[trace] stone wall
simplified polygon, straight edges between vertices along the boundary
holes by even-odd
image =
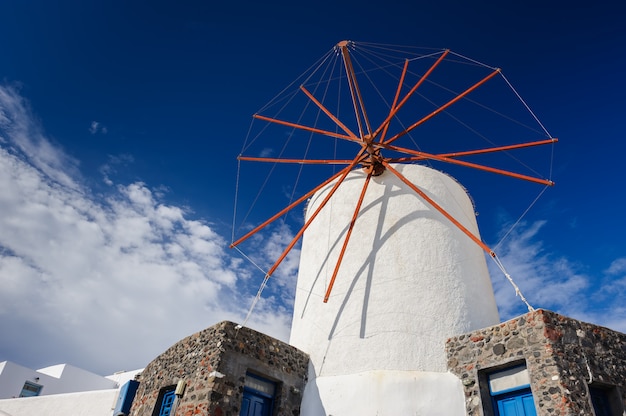
[[[492,415],[487,378],[488,373],[519,363],[525,363],[528,370],[534,401],[538,416],[593,415],[588,385],[613,386],[618,407],[623,407],[626,400],[626,335],[606,328],[582,322],[545,310],[537,310],[497,325],[451,338],[446,343],[449,370],[463,381],[466,399],[466,413],[473,416]]]
[[[304,389],[308,365],[308,356],[295,348],[275,339],[247,328],[238,328],[233,322],[222,322],[216,325],[194,334],[178,342],[150,363],[141,374],[139,387],[130,414],[134,416],[152,416],[161,389],[174,385],[181,379],[186,383],[186,391],[180,400],[175,415],[180,416],[196,415],[225,416],[238,416],[242,400],[245,376],[249,370],[277,383],[277,389],[274,404],[274,415],[299,415],[300,411],[301,393]]]

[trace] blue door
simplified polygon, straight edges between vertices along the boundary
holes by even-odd
[[[266,379],[256,374],[246,373],[240,416],[272,416],[273,403],[276,387],[276,383]]]
[[[534,404],[532,394],[530,389],[523,389],[495,396],[493,398],[496,405],[498,416],[535,416],[537,415]]]
[[[242,402],[242,408],[239,416],[271,416],[271,405],[272,399],[265,397],[259,395],[254,392],[248,390],[244,390],[244,396]]]

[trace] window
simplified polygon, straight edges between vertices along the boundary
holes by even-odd
[[[120,389],[116,403],[114,408],[113,415],[128,415],[132,406],[132,403],[136,394],[137,389],[139,385],[139,382],[135,380],[128,380]]]
[[[537,415],[532,394],[530,387],[530,379],[525,364],[489,374],[488,377],[489,389],[492,401],[493,409],[493,413],[497,416],[535,416]]]
[[[605,385],[593,384],[588,386],[592,405],[596,416],[608,416],[623,415],[623,408],[620,396],[615,387]]]
[[[20,397],[30,397],[37,396],[39,395],[41,391],[43,386],[32,382],[26,381],[23,387],[19,396]]]
[[[247,373],[245,378],[243,399],[240,414],[240,416],[271,416],[276,389],[276,384],[259,376],[249,373]]]

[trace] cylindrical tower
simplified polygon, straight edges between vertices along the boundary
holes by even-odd
[[[448,337],[498,323],[499,318],[483,250],[465,234],[389,171],[371,179],[328,303],[322,303],[365,179],[365,173],[355,170],[347,177],[304,235],[301,256],[290,343],[311,356],[310,380],[303,401],[303,415],[336,414],[404,414],[456,414],[454,409],[441,410],[441,402],[426,406],[425,401],[437,401],[437,394],[450,406],[463,409],[463,399],[459,382],[447,373],[444,343]],[[448,175],[421,165],[394,165],[394,167],[473,233],[479,236],[473,204],[462,186]],[[332,184],[313,195],[307,210],[308,215],[314,212],[331,188]],[[364,409],[349,408],[346,401],[355,394],[355,388],[367,392],[368,398],[354,404]],[[443,386],[452,386],[420,399],[419,391],[432,390],[433,376]],[[410,392],[402,404],[398,404],[398,393],[405,391]]]

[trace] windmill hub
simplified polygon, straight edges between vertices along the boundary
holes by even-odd
[[[362,146],[366,151],[368,156],[362,163],[363,169],[367,174],[371,174],[373,176],[379,176],[385,171],[385,167],[383,163],[383,158],[380,152],[381,149],[376,147],[372,144],[374,136],[369,134],[362,137],[363,142]]]
[[[378,176],[382,174],[386,169],[383,163],[383,158],[380,154],[380,150],[376,150],[370,153],[369,152],[369,157],[363,163],[363,169],[367,174],[371,174],[373,176]]]

